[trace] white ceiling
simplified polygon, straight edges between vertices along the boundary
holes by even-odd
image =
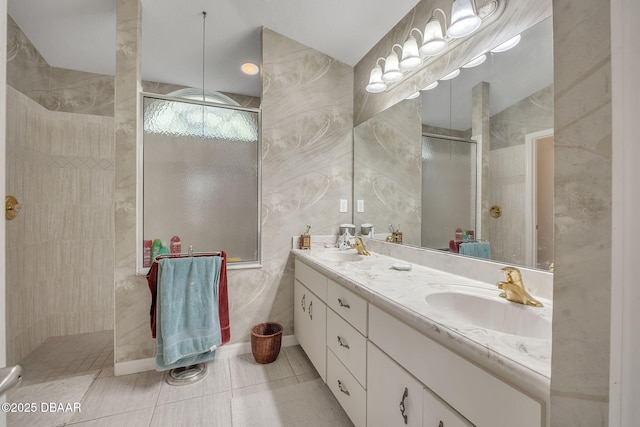
[[[142,36],[142,79],[198,87],[202,86],[203,19],[202,12],[207,11],[205,53],[205,89],[260,96],[261,90],[259,76],[246,77],[239,70],[241,64],[248,61],[260,64],[260,28],[263,26],[353,66],[408,12],[417,4],[417,0],[142,0],[143,13]],[[8,0],[8,12],[51,66],[112,75],[115,68],[115,0]]]

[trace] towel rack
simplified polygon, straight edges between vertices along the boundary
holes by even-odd
[[[215,252],[193,252],[193,247],[189,245],[189,250],[185,253],[163,254],[157,255],[154,260],[155,261],[166,258],[175,258],[192,257],[197,256],[195,257],[204,256],[221,256],[222,252],[219,251]]]

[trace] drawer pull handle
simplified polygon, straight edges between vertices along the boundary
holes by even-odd
[[[338,381],[338,386],[340,391],[348,396],[350,396],[350,393],[339,379]]]
[[[338,299],[338,303],[340,307],[344,307],[345,308],[350,309],[350,305],[345,303],[339,298]]]
[[[306,310],[305,304],[306,294],[303,294],[303,296],[301,300],[301,306],[304,313]]]
[[[313,301],[312,300],[309,304],[308,311],[309,316],[312,321],[312,305]]]
[[[400,402],[399,406],[401,414],[404,420],[404,425],[408,424],[408,417],[406,413],[406,410],[405,401],[408,396],[408,389],[405,387],[401,402]]]
[[[337,339],[338,343],[340,346],[345,348],[348,349],[350,348],[348,344],[345,344],[340,336],[337,336]]]

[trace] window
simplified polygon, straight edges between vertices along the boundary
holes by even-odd
[[[257,266],[260,261],[260,169],[259,112],[253,109],[156,95],[143,94],[142,213],[139,266],[144,268],[144,244],[159,238],[169,249],[172,236],[179,236],[183,253],[192,248],[194,252],[210,252],[223,250],[228,254],[229,268]]]

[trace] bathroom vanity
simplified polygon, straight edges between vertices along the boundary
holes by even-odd
[[[387,426],[398,425],[440,427],[463,426],[504,426],[543,427],[547,425],[551,344],[551,302],[543,297],[544,308],[528,307],[498,298],[500,291],[495,285],[375,253],[367,257],[348,251],[321,249],[295,250],[294,320],[296,337],[311,361],[356,426]]]

